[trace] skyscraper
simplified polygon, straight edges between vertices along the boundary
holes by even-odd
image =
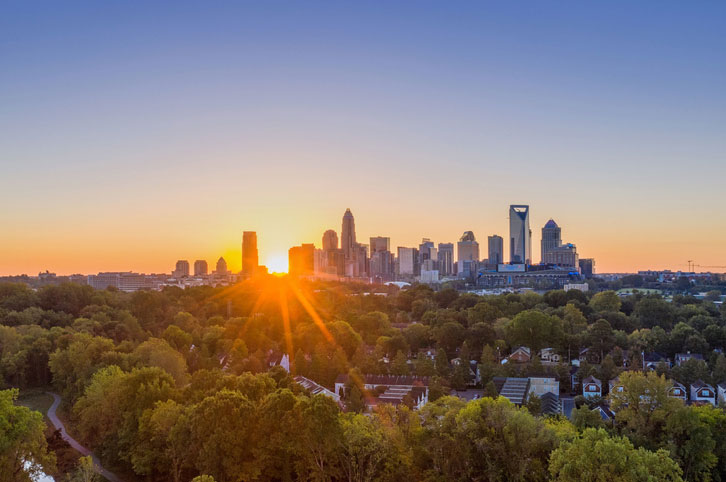
[[[346,260],[351,260],[354,255],[354,247],[356,243],[355,223],[353,215],[349,208],[345,211],[342,222],[341,241],[341,247],[343,250],[344,256]]]
[[[429,271],[436,270],[438,261],[437,250],[434,243],[429,238],[423,238],[422,242],[419,246],[419,269],[422,270]]]
[[[194,276],[204,276],[208,274],[208,266],[207,261],[203,260],[196,260],[194,264]]]
[[[301,275],[306,276],[314,274],[314,268],[315,250],[314,245],[311,243],[290,248],[288,253],[289,255],[289,274],[299,276]]]
[[[379,237],[370,237],[370,251],[371,255],[377,252],[386,251],[390,251],[390,237],[383,237],[377,236]]]
[[[215,274],[220,275],[227,275],[228,273],[227,263],[223,257],[220,257],[216,263],[216,267]]]
[[[418,256],[418,250],[415,248],[398,247],[397,250],[396,271],[398,276],[404,278],[410,278],[414,276],[415,270],[416,260]]]
[[[561,229],[553,219],[550,219],[544,226],[542,229],[541,250],[541,263],[549,263],[547,254],[562,245],[561,234]]]
[[[531,264],[531,232],[529,218],[529,205],[510,205],[509,218],[510,216],[510,260],[512,263],[525,264]]]
[[[376,279],[376,281],[383,281],[392,280],[394,273],[394,257],[390,250],[390,238],[378,236],[370,238],[370,257],[368,269],[371,277]]]
[[[248,231],[243,231],[242,256],[242,274],[247,277],[252,276],[255,272],[259,263],[258,257],[257,238],[256,232]]]
[[[473,276],[478,268],[479,259],[479,245],[472,231],[465,231],[457,244],[457,275],[461,277],[469,277]]]
[[[338,235],[334,230],[330,229],[325,231],[323,235],[322,242],[322,247],[323,251],[328,251],[338,249]]]
[[[495,267],[499,264],[503,263],[503,238],[497,235],[493,235],[488,237],[488,264]]]
[[[438,263],[439,271],[442,276],[450,276],[454,274],[454,247],[453,243],[438,243]]]
[[[579,266],[581,274],[587,279],[589,279],[593,277],[595,270],[595,260],[592,258],[583,258],[579,260]]]
[[[178,260],[176,263],[174,272],[171,274],[176,278],[188,277],[190,272],[190,266],[188,260]]]

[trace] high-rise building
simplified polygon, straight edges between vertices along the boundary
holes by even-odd
[[[543,261],[544,264],[551,264],[559,266],[578,268],[579,266],[579,259],[575,245],[571,243],[567,243],[548,250],[546,252]]]
[[[196,260],[194,264],[194,276],[204,276],[208,274],[208,266],[207,261],[203,260]]]
[[[338,235],[334,230],[330,229],[323,234],[322,243],[322,247],[323,251],[328,251],[338,249]]]
[[[414,276],[415,273],[418,255],[418,250],[415,248],[397,247],[396,272],[399,277],[409,278]]]
[[[561,234],[561,229],[553,219],[550,219],[544,226],[542,229],[541,250],[541,263],[548,263],[547,258],[548,258],[547,254],[551,251],[561,246],[562,245]]]
[[[178,260],[176,263],[174,272],[172,273],[173,277],[177,278],[188,277],[190,273],[190,263],[186,260]]]
[[[495,267],[499,264],[504,263],[503,252],[503,238],[497,235],[493,235],[488,237],[488,264]]]
[[[341,242],[341,246],[346,260],[350,260],[353,259],[356,242],[355,223],[354,218],[350,209],[346,209],[342,221]]]
[[[443,276],[450,276],[454,274],[454,247],[453,243],[438,243],[438,261],[439,273]]]
[[[529,218],[529,205],[510,205],[509,217],[510,219],[510,259],[511,263],[522,264],[531,264],[531,232]]]
[[[243,232],[242,255],[242,273],[245,277],[249,277],[253,275],[257,269],[259,262],[258,256],[257,237],[256,232],[250,231]]]
[[[314,245],[312,243],[290,248],[288,253],[289,255],[289,267],[288,271],[290,275],[303,276],[311,275],[314,273],[315,263],[315,250]]]
[[[587,279],[592,278],[595,272],[595,260],[592,258],[583,258],[579,260],[579,266],[581,275]]]
[[[383,237],[377,236],[379,237],[370,237],[370,250],[371,256],[377,252],[388,251],[390,252],[390,237]]]
[[[223,257],[220,257],[216,263],[216,267],[215,274],[220,275],[227,275],[228,273],[227,263]]]
[[[422,242],[419,246],[419,272],[416,273],[420,275],[420,270],[430,271],[437,270],[438,259],[437,254],[437,250],[434,243],[427,238],[423,238]]]
[[[457,244],[457,275],[461,277],[472,277],[476,272],[480,258],[479,249],[479,245],[472,231],[465,231]]]

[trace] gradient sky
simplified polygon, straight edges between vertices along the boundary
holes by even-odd
[[[487,234],[508,235],[508,204],[531,204],[534,259],[539,260],[540,227],[552,216],[563,228],[563,241],[576,243],[581,257],[595,257],[598,273],[654,268],[686,269],[689,258],[702,265],[726,265],[726,1],[499,2],[67,2],[5,1],[0,11],[0,274],[34,273],[47,269],[63,274],[118,270],[169,272],[177,259],[207,259],[211,265],[223,254],[233,270],[239,269],[242,230],[258,231],[261,262],[285,256],[289,246],[303,242],[319,244],[324,229],[339,229],[345,208],[353,210],[360,242],[374,235],[390,236],[393,246],[412,246],[426,236],[437,242],[454,242],[467,229],[485,243]]]

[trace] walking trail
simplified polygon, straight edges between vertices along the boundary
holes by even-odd
[[[56,429],[61,431],[62,438],[66,441],[76,450],[83,455],[86,456],[91,455],[96,471],[110,482],[123,482],[123,480],[116,475],[102,467],[98,458],[90,450],[83,446],[68,434],[64,425],[56,414],[56,410],[61,401],[60,396],[52,392],[48,392],[54,399],[52,406],[48,409],[47,416]]]

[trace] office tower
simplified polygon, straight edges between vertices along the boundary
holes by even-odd
[[[255,272],[259,263],[258,256],[257,237],[256,232],[248,231],[243,232],[242,255],[242,274],[246,277],[252,276]]]
[[[215,274],[220,275],[227,275],[228,273],[227,263],[223,257],[220,257],[216,263],[216,267]]]
[[[173,277],[177,278],[188,277],[190,272],[190,266],[188,260],[177,260],[174,272],[172,273]]]
[[[338,249],[338,235],[334,230],[330,229],[323,234],[322,243],[322,247],[323,251],[328,251]]]
[[[542,229],[541,250],[541,263],[548,263],[550,262],[545,260],[548,258],[547,253],[562,245],[561,236],[561,229],[553,219],[550,219]]]
[[[289,275],[304,276],[311,275],[314,273],[315,261],[315,250],[314,245],[312,243],[290,248],[288,253],[289,257]]]
[[[465,231],[457,244],[457,275],[461,277],[469,277],[473,276],[478,268],[479,259],[479,245],[472,231]]]
[[[194,276],[206,276],[208,273],[208,265],[206,261],[204,260],[196,260],[194,264]]]
[[[354,261],[357,265],[354,276],[362,277],[366,277],[369,271],[369,249],[368,245],[356,243],[354,250],[355,254]]]
[[[543,259],[543,263],[566,267],[579,268],[579,257],[578,257],[575,244],[568,243],[548,250],[545,254],[545,259]]]
[[[454,247],[453,243],[438,243],[438,261],[439,273],[443,276],[450,276],[454,274]]]
[[[493,235],[488,237],[488,265],[495,267],[499,264],[503,263],[503,238],[497,235]]]
[[[418,257],[418,250],[415,248],[398,247],[397,249],[396,272],[399,277],[409,278],[414,276]]]
[[[419,246],[419,270],[432,271],[437,269],[437,250],[433,242],[427,238],[423,238],[422,242]],[[420,275],[420,271],[416,273]]]
[[[509,218],[510,216],[510,259],[511,263],[522,264],[531,264],[531,232],[529,220],[529,205],[510,205]]]
[[[382,237],[370,237],[370,250],[371,256],[377,252],[390,251],[390,237]]]
[[[588,279],[592,278],[595,272],[595,260],[592,258],[584,258],[579,260],[579,265],[580,271],[582,276]]]
[[[341,242],[341,246],[346,260],[351,260],[354,255],[354,247],[356,243],[355,223],[354,218],[350,209],[346,209],[342,221]]]

